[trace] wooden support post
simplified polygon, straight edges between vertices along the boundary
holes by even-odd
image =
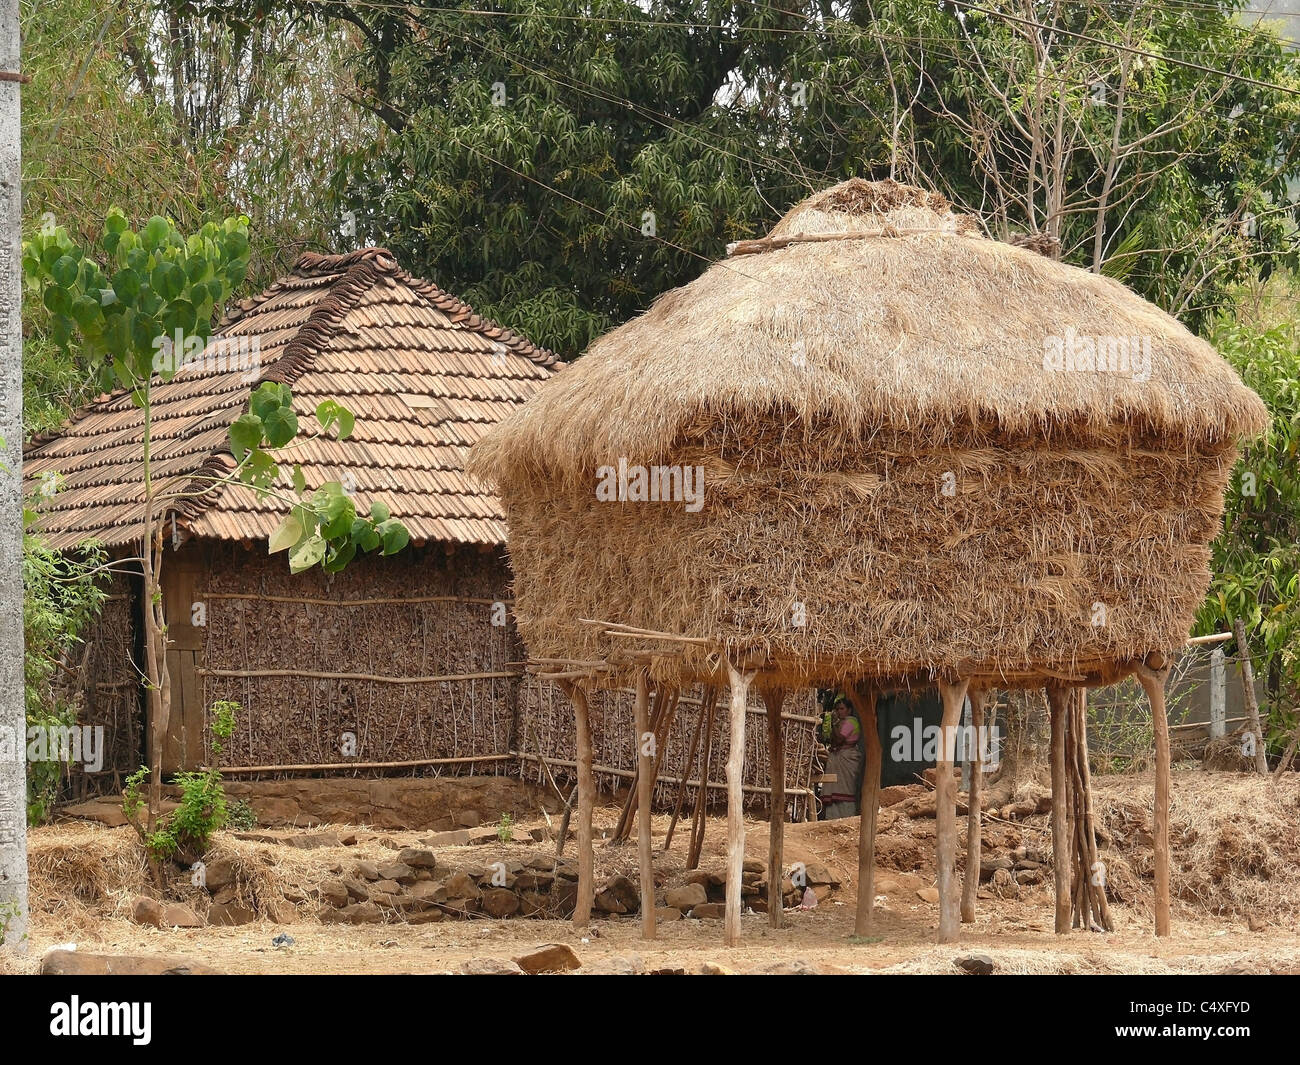
[[[729,660],[727,664],[730,687],[730,740],[726,769],[727,793],[727,859],[724,919],[724,943],[730,947],[739,945],[744,852],[743,772],[745,748],[745,722],[749,687],[755,674],[738,671]]]
[[[701,759],[701,766],[692,821],[691,838],[686,869],[691,870],[698,868],[704,839],[708,783],[711,772],[712,742],[719,692],[717,686],[711,686],[705,690],[704,698],[706,705],[701,711],[707,711],[704,727],[704,743]]]
[[[875,846],[883,754],[878,728],[876,708],[876,687],[863,681],[852,688],[865,743],[865,762],[860,793],[860,818],[858,868],[858,893],[855,920],[855,936],[865,936],[871,932],[873,923]]]
[[[981,806],[982,796],[984,717],[985,691],[973,688],[969,693],[972,731],[966,737],[970,769],[969,784],[967,795],[968,815],[966,870],[962,889],[961,910],[961,923],[973,923],[975,919],[977,892],[980,879],[982,816]]]
[[[1210,739],[1222,739],[1226,733],[1226,656],[1222,647],[1216,647],[1211,653],[1210,666],[1209,704],[1210,724]]]
[[[769,814],[768,888],[767,893],[769,925],[774,928],[782,927],[783,911],[782,885],[783,881],[783,835],[785,812],[785,764],[784,739],[781,721],[781,710],[787,694],[785,688],[760,687],[760,695],[766,707],[770,797]]]
[[[665,853],[670,849],[675,829],[681,813],[686,789],[690,774],[691,767],[694,763],[704,720],[706,715],[706,705],[708,697],[707,692],[699,707],[697,719],[683,767],[674,808],[665,837],[664,848]]]
[[[1266,752],[1254,682],[1254,673],[1243,620],[1239,617],[1234,619],[1233,632],[1237,643],[1243,686],[1243,698],[1247,716],[1247,722],[1254,738],[1254,760],[1257,774],[1267,775],[1268,771]]]
[[[953,775],[956,729],[960,721],[969,679],[952,682],[940,682],[939,687],[943,702],[943,709],[939,757],[936,764],[936,815],[939,906],[938,942],[943,943],[955,942],[959,933],[959,900],[957,895],[955,874],[956,836],[956,790]]]
[[[594,897],[593,817],[595,789],[592,767],[592,749],[587,692],[581,685],[566,682],[563,687],[572,702],[575,713],[576,746],[577,752],[578,824],[577,836],[579,873],[578,890],[573,919],[574,928],[583,928],[589,924]]]
[[[1065,735],[1073,689],[1054,683],[1046,688],[1050,711],[1050,754],[1052,801],[1053,865],[1055,888],[1055,933],[1068,934],[1071,924],[1071,841],[1068,831],[1068,819],[1065,750]]]
[[[647,671],[641,670],[637,675],[634,711],[635,721],[635,745],[637,768],[637,816],[638,848],[643,939],[654,939],[656,932],[655,891],[652,848],[651,797],[653,785],[656,746],[654,733],[649,729],[649,680]]]
[[[1169,844],[1170,758],[1167,713],[1164,688],[1170,672],[1170,657],[1154,652],[1137,670],[1137,676],[1150,702],[1155,746],[1154,856],[1155,860],[1155,924],[1157,936],[1164,937],[1170,935],[1170,853]]]
[[[1088,852],[1083,872],[1086,886],[1090,893],[1091,906],[1100,930],[1113,931],[1114,927],[1106,898],[1105,867],[1099,862],[1096,841],[1096,817],[1092,799],[1087,726],[1087,687],[1077,688],[1078,707],[1078,737],[1076,747],[1079,760],[1079,777],[1082,785],[1083,837]]]

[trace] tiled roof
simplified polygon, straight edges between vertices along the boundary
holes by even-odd
[[[324,399],[335,399],[356,414],[356,432],[345,442],[321,438],[297,445],[284,465],[301,464],[309,488],[334,479],[354,488],[359,511],[380,498],[416,540],[502,545],[505,539],[502,507],[495,495],[463,473],[466,450],[493,424],[528,397],[563,364],[519,335],[479,317],[459,299],[402,271],[386,249],[370,248],[339,256],[304,254],[289,275],[230,313],[201,358],[188,364],[169,382],[154,384],[151,468],[160,493],[187,493],[173,505],[178,525],[201,538],[264,540],[278,524],[286,504],[235,485],[201,495],[205,475],[233,465],[227,438],[228,425],[247,409],[248,394],[264,380],[291,384],[302,440],[317,431],[314,409]],[[143,508],[143,414],[123,390],[97,398],[57,432],[31,441],[24,457],[27,491],[40,499],[41,524],[52,548],[67,549],[92,538],[113,547],[139,539]],[[241,338],[260,351],[255,364],[234,361]]]

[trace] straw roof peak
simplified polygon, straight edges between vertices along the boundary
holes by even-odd
[[[831,428],[837,437],[865,439],[882,427],[931,428],[941,435],[962,426],[1059,440],[1129,431],[1163,437],[1171,448],[1214,446],[1262,431],[1268,421],[1264,405],[1208,343],[1117,281],[982,235],[975,219],[954,213],[943,196],[896,182],[851,179],[810,197],[790,210],[765,238],[732,247],[733,254],[681,288],[663,294],[646,312],[596,340],[584,355],[475,446],[468,470],[498,484],[518,478],[584,477],[625,455],[635,462],[657,461],[674,451],[693,426],[786,426],[814,435]]]

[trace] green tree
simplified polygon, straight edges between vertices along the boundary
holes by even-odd
[[[1223,531],[1214,545],[1212,586],[1198,621],[1199,632],[1230,630],[1234,617],[1244,619],[1257,669],[1265,680],[1271,740],[1295,726],[1300,694],[1300,336],[1295,315],[1300,303],[1300,288],[1294,279],[1281,279],[1238,301],[1234,314],[1219,316],[1210,335],[1213,342],[1269,407],[1273,420],[1265,436],[1248,444],[1228,486]]]
[[[221,308],[245,276],[249,253],[247,217],[207,223],[187,238],[169,219],[154,215],[137,232],[120,209],[110,210],[97,246],[88,251],[75,243],[61,226],[23,244],[22,268],[30,299],[39,299],[50,315],[50,337],[69,351],[76,333],[82,357],[96,370],[101,387],[121,386],[143,411],[141,555],[128,560],[141,568],[144,584],[144,674],[151,719],[151,772],[148,832],[153,833],[161,801],[161,757],[170,716],[171,694],[165,651],[166,629],[161,582],[167,516],[187,499],[237,481],[286,502],[289,511],[270,541],[270,551],[288,550],[294,572],[320,565],[330,571],[343,568],[359,550],[394,554],[409,542],[406,529],[378,501],[362,516],[337,481],[309,493],[300,469],[282,478],[278,461],[300,430],[289,387],[266,381],[252,393],[248,411],[233,422],[228,433],[235,468],[227,474],[195,474],[193,486],[181,491],[159,488],[152,473],[152,403],[155,389],[202,353]],[[353,428],[353,415],[334,401],[325,401],[315,410],[316,434],[347,439]]]

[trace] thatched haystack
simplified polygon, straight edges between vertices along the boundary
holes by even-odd
[[[1036,681],[1044,666],[1067,675],[1103,675],[1113,663],[1181,644],[1207,586],[1209,551],[1239,436],[1262,428],[1264,407],[1209,345],[1117,282],[978,235],[931,193],[855,180],[797,205],[773,230],[772,239],[869,232],[731,257],[607,336],[474,448],[471,469],[497,484],[506,504],[520,631],[535,656],[606,657],[619,645],[579,619],[605,618],[648,629],[719,638],[734,653],[768,657],[790,683],[832,682],[862,671],[900,676],[977,668],[1002,682]],[[596,470],[626,465],[704,467],[703,508],[599,501]],[[1137,367],[1102,371],[1045,369],[1045,354],[1068,336],[1137,339]],[[707,647],[691,648],[655,669],[683,676],[709,672]]]
[[[1091,854],[1081,690],[1138,672],[1154,702],[1209,582],[1208,561],[1239,439],[1266,426],[1265,407],[1207,343],[1115,281],[991,239],[936,195],[893,183],[852,180],[814,196],[789,212],[766,239],[733,245],[732,255],[605,337],[475,445],[468,470],[496,485],[506,507],[518,625],[535,663],[574,688],[581,731],[588,686],[732,681],[733,697],[753,679],[779,709],[782,690],[812,683],[856,686],[862,697],[871,777],[875,687],[938,679],[951,729],[969,690],[978,725],[983,689],[1017,685],[1050,687],[1059,846],[1069,847],[1077,814],[1080,861]],[[955,936],[951,746],[939,763],[940,937]],[[1064,850],[1057,855],[1057,924],[1105,910]],[[864,783],[860,931],[870,920],[875,794]],[[1157,926],[1167,928],[1167,846],[1163,866],[1157,826]],[[1156,790],[1167,798],[1167,748]],[[1156,733],[1168,745],[1160,705]],[[1068,797],[1067,775],[1083,790]]]

